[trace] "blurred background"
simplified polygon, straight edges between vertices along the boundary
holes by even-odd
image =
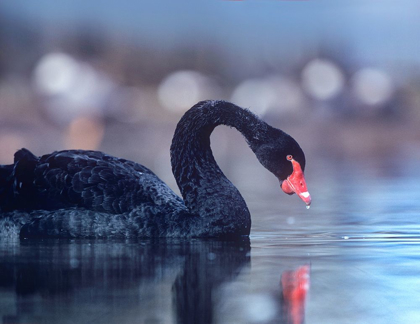
[[[215,1],[97,1],[65,0],[58,2],[44,0],[32,1],[13,0],[0,2],[0,164],[12,163],[14,151],[25,146],[37,155],[68,148],[97,149],[111,154],[140,162],[149,167],[176,190],[169,163],[169,147],[177,121],[188,108],[203,99],[224,99],[250,109],[270,123],[284,130],[297,139],[306,153],[308,170],[314,170],[325,161],[353,161],[368,160],[383,161],[406,154],[419,157],[420,123],[420,4],[417,0],[393,1],[277,1],[273,0]],[[257,172],[256,177],[266,177],[266,171],[260,171],[255,158],[236,131],[219,127],[212,136],[213,149],[222,168],[235,183],[246,182],[242,174]]]

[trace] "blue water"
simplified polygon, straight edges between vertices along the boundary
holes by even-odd
[[[420,188],[418,181],[420,174],[416,167],[416,158],[403,160],[373,160],[360,163],[356,161],[319,161],[308,167],[307,180],[313,199],[311,210],[306,210],[303,203],[295,197],[280,198],[282,203],[290,200],[289,204],[278,205],[278,192],[270,191],[262,195],[257,184],[241,188],[253,214],[252,234],[249,241],[238,242],[162,240],[119,241],[42,240],[0,241],[0,317],[3,323],[301,323],[304,319],[306,323],[420,323],[420,216]],[[300,307],[302,316],[293,316],[292,302],[285,297],[285,287],[280,283],[285,274],[304,266],[309,267],[309,287],[304,298],[293,301]]]

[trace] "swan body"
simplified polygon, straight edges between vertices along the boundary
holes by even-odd
[[[216,163],[210,147],[210,135],[216,126],[223,124],[235,128],[241,132],[261,163],[279,179],[285,193],[298,193],[306,203],[310,204],[303,175],[305,164],[304,153],[294,139],[280,130],[272,127],[247,110],[225,101],[204,101],[193,106],[181,119],[177,126],[171,146],[171,161],[173,173],[181,192],[183,199],[178,196],[150,170],[140,164],[96,151],[72,150],[60,151],[37,157],[25,148],[15,153],[14,164],[0,166],[0,237],[18,235],[22,237],[79,237],[83,238],[110,237],[235,237],[249,235],[251,224],[250,214],[245,202],[237,189],[226,177]]]

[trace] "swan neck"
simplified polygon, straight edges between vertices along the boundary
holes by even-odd
[[[219,125],[226,125],[235,128],[242,133],[252,149],[257,145],[259,134],[264,133],[264,129],[268,126],[252,113],[233,104],[222,101],[205,101],[196,105],[186,112],[178,124],[174,135],[171,147],[171,156],[172,170],[185,202],[191,213],[206,217],[225,214],[225,218],[234,215],[245,215],[244,222],[249,223],[249,212],[243,199],[239,192],[225,176],[214,159],[210,146],[210,136],[215,127]]]

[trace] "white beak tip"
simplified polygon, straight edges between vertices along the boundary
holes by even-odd
[[[308,193],[307,191],[305,192],[300,193],[300,196],[304,197],[302,198],[306,198],[310,197],[309,191]]]

